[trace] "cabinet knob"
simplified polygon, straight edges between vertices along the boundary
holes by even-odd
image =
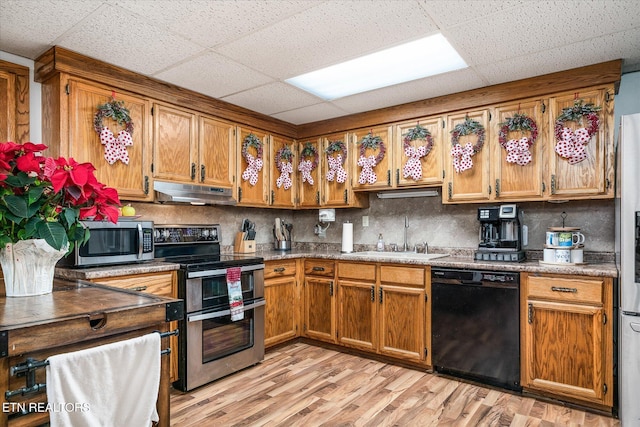
[[[205,181],[206,173],[206,168],[204,164],[203,163],[200,167],[200,181],[203,182]]]
[[[193,163],[191,165],[191,180],[195,180],[196,174],[196,165],[197,164]]]

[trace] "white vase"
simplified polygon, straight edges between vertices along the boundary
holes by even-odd
[[[0,250],[0,263],[3,271],[6,297],[18,297],[40,295],[52,292],[54,274],[56,262],[66,254],[66,247],[58,251],[52,247],[43,239],[33,239],[29,240],[22,240],[15,243],[10,243]]]

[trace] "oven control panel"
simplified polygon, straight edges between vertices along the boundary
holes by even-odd
[[[186,243],[219,243],[221,237],[220,226],[219,224],[211,225],[154,225],[154,242],[156,245]]]

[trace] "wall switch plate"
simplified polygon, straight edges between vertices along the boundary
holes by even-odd
[[[368,227],[369,225],[369,217],[367,216],[363,216],[362,219],[362,226],[364,227]]]

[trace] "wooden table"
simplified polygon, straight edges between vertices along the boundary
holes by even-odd
[[[136,337],[156,331],[168,332],[170,321],[179,320],[184,316],[183,303],[179,300],[95,284],[80,280],[55,279],[53,292],[46,295],[15,298],[0,297],[0,389],[2,408],[0,415],[0,426],[33,426],[48,422],[48,414],[39,410],[23,415],[18,412],[23,408],[37,408],[36,403],[46,403],[46,393],[42,390],[7,398],[6,392],[20,390],[32,385],[46,384],[45,368],[33,370],[34,374],[17,376],[11,374],[11,367],[25,363],[27,358],[43,362],[51,355],[78,350]],[[159,426],[170,426],[169,399],[170,386],[169,379],[169,358],[162,356],[161,377],[157,408],[160,418]],[[162,338],[162,348],[169,348],[169,338]],[[5,290],[0,282],[0,289]]]

